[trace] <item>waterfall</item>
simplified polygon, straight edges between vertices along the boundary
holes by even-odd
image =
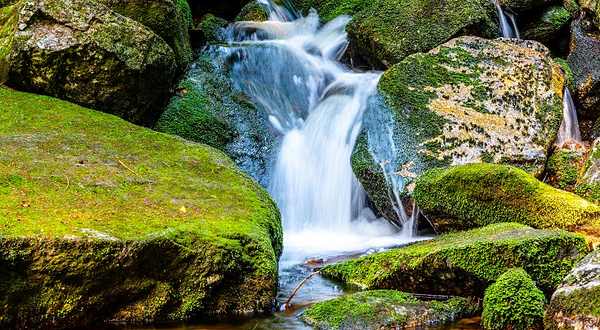
[[[582,142],[581,137],[575,106],[570,93],[566,86],[563,93],[563,119],[559,128],[558,134],[554,144],[561,149],[566,142],[575,142],[579,144]]]
[[[278,3],[259,1],[270,14],[269,22],[236,22],[229,31],[230,44],[219,49],[229,57],[230,75],[236,86],[252,99],[264,114],[272,130],[281,137],[280,149],[268,189],[281,210],[284,232],[284,258],[293,259],[353,251],[378,246],[402,243],[409,240],[398,236],[398,230],[383,218],[378,218],[367,206],[367,196],[353,173],[350,163],[351,154],[362,124],[362,118],[376,89],[381,72],[359,73],[353,72],[338,62],[348,44],[345,28],[351,17],[341,16],[321,27],[316,11],[312,10],[304,18],[284,0]]]
[[[497,0],[494,0],[494,3],[498,11],[500,26],[501,36],[507,38],[515,38],[520,39],[520,36],[515,17],[513,14],[505,12],[501,7]]]

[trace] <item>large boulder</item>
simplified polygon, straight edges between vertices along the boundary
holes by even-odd
[[[193,56],[188,29],[194,28],[190,8],[186,0],[93,0],[93,1],[104,4],[117,13],[130,18],[149,28],[164,40],[174,52],[178,67],[182,70],[187,66],[192,59]]]
[[[151,322],[183,320],[207,315],[269,312],[274,305],[277,286],[277,261],[282,249],[282,236],[279,210],[264,189],[237,168],[229,158],[216,149],[136,126],[113,116],[47,97],[0,89],[0,160],[0,300],[0,329],[62,329],[102,322]]]
[[[534,329],[539,328],[543,321],[544,313],[544,308],[547,303],[546,298],[543,293],[536,285],[527,272],[520,268],[515,268],[509,270],[501,275],[495,283],[491,285],[486,289],[483,303],[482,322],[485,329],[496,329],[500,330],[507,329]]]
[[[600,116],[600,33],[597,28],[592,26],[588,20],[581,18],[572,22],[571,27],[571,48],[567,61],[573,72],[576,90],[573,97],[578,101],[577,112],[580,117],[584,118],[595,119]]]
[[[555,138],[562,118],[564,69],[549,58],[547,49],[537,42],[508,39],[488,40],[475,37],[461,37],[453,40],[425,54],[416,54],[395,65],[381,77],[378,87],[382,94],[382,106],[367,110],[351,161],[355,173],[379,211],[392,221],[397,219],[385,191],[390,188],[389,182],[403,182],[393,189],[402,194],[409,193],[413,181],[428,169],[442,166],[481,162],[509,164],[520,167],[535,175],[543,172],[549,149]]]
[[[55,96],[82,105],[110,113],[139,124],[152,124],[159,116],[159,108],[169,92],[176,70],[176,64],[174,52],[163,39],[147,28],[133,20],[115,13],[106,6],[90,0],[21,0],[12,6],[1,8],[0,20],[3,24],[0,33],[0,81],[17,89]]]
[[[438,231],[459,230],[478,227],[500,222],[517,222],[537,228],[545,228],[569,230],[575,231],[581,226],[598,221],[600,217],[600,207],[574,194],[554,188],[539,181],[522,170],[511,166],[492,164],[469,164],[460,166],[432,169],[418,179],[414,192],[414,198],[421,210],[435,226]]]
[[[268,185],[268,178],[271,166],[277,153],[276,148],[276,134],[266,125],[262,113],[243,97],[242,93],[236,90],[226,73],[228,69],[225,64],[225,59],[219,55],[212,55],[205,53],[194,63],[178,84],[178,93],[173,97],[158,121],[155,129],[164,133],[174,134],[189,140],[204,143],[224,151],[230,156],[239,167],[264,186]]]
[[[556,329],[596,329],[600,328],[600,251],[596,250],[584,258],[567,276],[553,295],[544,319],[545,329],[555,330]]]
[[[453,298],[445,302],[433,301],[420,301],[410,294],[392,290],[374,290],[357,293],[318,303],[308,308],[300,317],[303,322],[317,329],[327,330],[331,329],[346,330],[385,329],[398,329],[423,325],[431,326],[435,324],[446,323],[458,318],[471,316],[479,310],[479,305],[464,298]]]
[[[306,11],[310,7],[315,7],[323,20],[328,21],[340,15],[354,15],[346,29],[351,43],[373,61],[381,63],[388,67],[402,60],[407,56],[419,52],[425,52],[455,37],[466,35],[474,35],[490,38],[498,36],[497,12],[492,1],[484,0],[452,0],[448,1],[426,0],[395,1],[391,0],[358,1],[340,0],[328,1],[304,0],[297,0],[298,6]]]
[[[393,289],[413,293],[442,294],[483,297],[484,289],[510,268],[523,267],[543,291],[549,296],[569,271],[588,252],[588,246],[581,235],[565,232],[533,229],[523,225],[512,223],[501,223],[465,232],[459,232],[440,235],[435,239],[384,252],[369,255],[334,265],[323,267],[321,273],[332,278],[366,289]]]
[[[558,6],[551,6],[540,10],[535,10],[534,13],[526,17],[519,27],[521,38],[527,40],[534,40],[540,42],[550,48],[554,54],[567,55],[569,51],[570,25],[571,15],[564,7]]]

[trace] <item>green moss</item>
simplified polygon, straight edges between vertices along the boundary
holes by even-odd
[[[266,10],[261,7],[256,1],[251,1],[244,6],[241,11],[235,19],[235,21],[264,21],[268,20],[269,15]]]
[[[547,172],[550,178],[550,184],[560,189],[572,191],[579,178],[579,171],[581,167],[580,160],[583,156],[582,154],[574,151],[557,150],[548,160],[547,165]]]
[[[224,38],[222,29],[227,26],[228,22],[223,18],[217,17],[211,14],[208,14],[203,17],[198,25],[198,29],[204,32],[204,34],[208,43],[215,43],[224,42]]]
[[[362,292],[318,303],[310,307],[301,315],[301,319],[306,323],[319,329],[364,329],[397,328],[425,324],[429,325],[451,321],[452,319],[472,315],[478,308],[477,304],[471,302],[464,298],[453,298],[444,303],[436,301],[425,302],[417,300],[412,294],[391,290],[375,290]]]
[[[568,23],[571,18],[571,16],[567,10],[563,7],[559,6],[552,6],[546,10],[542,17],[542,21],[555,27],[556,31],[557,30],[561,29],[564,25]]]
[[[557,57],[553,59],[555,63],[559,64],[565,71],[567,74],[565,75],[566,79],[565,85],[571,90],[576,90],[575,81],[574,75],[571,68],[566,61],[566,60]]]
[[[444,234],[432,240],[418,243],[402,248],[366,256],[339,264],[323,267],[322,274],[362,288],[375,289],[380,288],[422,293],[462,295],[461,296],[477,295],[482,296],[485,288],[507,270],[516,267],[523,267],[543,290],[547,295],[551,294],[564,277],[588,250],[588,246],[581,235],[555,231],[538,230],[515,223],[501,223],[464,232]]]
[[[529,275],[521,268],[515,268],[508,271],[501,275],[496,282],[486,289],[482,317],[483,326],[487,329],[505,329],[526,330],[541,325],[544,315],[544,307],[546,304],[546,299],[542,291],[538,289]]]
[[[522,170],[510,166],[489,164],[469,164],[467,165],[433,169],[421,176],[417,182],[414,192],[414,197],[421,210],[435,222],[440,230],[473,228],[499,222],[518,222],[538,228],[569,229],[573,230],[577,227],[598,218],[600,214],[600,208],[573,194],[556,189],[539,181]]]
[[[263,189],[242,172],[221,152],[207,146],[189,142],[130,124],[118,118],[48,97],[9,91],[0,87],[0,159],[0,304],[6,307],[0,314],[0,327],[21,328],[59,324],[65,327],[85,325],[96,320],[110,319],[109,311],[119,314],[112,319],[130,321],[187,319],[203,315],[265,310],[272,306],[277,285],[277,259],[283,247],[278,207]]]

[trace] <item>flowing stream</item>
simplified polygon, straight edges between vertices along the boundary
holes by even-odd
[[[520,39],[520,34],[516,22],[515,16],[511,13],[505,12],[497,1],[498,0],[494,0],[494,3],[498,11],[500,27],[501,36],[505,38],[515,38]]]
[[[563,94],[563,121],[562,121],[554,144],[560,148],[567,142],[575,142],[579,144],[582,143],[580,130],[575,107],[573,100],[569,91],[565,86]]]

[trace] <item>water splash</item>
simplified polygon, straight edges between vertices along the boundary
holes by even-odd
[[[504,11],[501,7],[497,0],[493,0],[498,12],[500,24],[500,28],[501,36],[505,38],[515,38],[520,39],[520,34],[516,22],[515,16],[512,14]]]
[[[580,145],[582,143],[580,130],[576,112],[576,109],[570,93],[566,86],[563,93],[563,119],[559,128],[558,132],[557,137],[554,143],[558,148],[562,148],[566,142],[574,142]]]

